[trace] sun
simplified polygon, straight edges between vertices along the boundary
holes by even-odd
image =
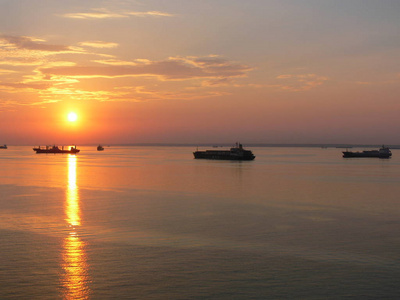
[[[73,122],[77,121],[78,117],[78,115],[74,112],[70,112],[67,117],[69,122]]]

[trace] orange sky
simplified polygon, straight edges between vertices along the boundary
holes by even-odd
[[[18,1],[2,1],[0,7],[0,144],[62,144],[195,143],[232,143],[239,140],[245,143],[333,143],[398,144],[400,71],[399,63],[400,1],[355,0],[348,2],[307,0],[257,1],[222,0],[218,1],[76,1],[22,0]],[[77,122],[67,122],[67,116],[72,110],[78,114]]]

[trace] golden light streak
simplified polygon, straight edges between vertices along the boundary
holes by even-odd
[[[88,268],[85,249],[85,244],[77,235],[71,234],[64,240],[63,251],[63,262],[64,276],[63,283],[64,291],[63,293],[64,299],[89,299],[90,291],[88,285],[89,279]]]
[[[90,280],[88,272],[88,267],[85,246],[86,246],[85,242],[80,239],[76,231],[77,227],[81,225],[81,214],[79,204],[79,196],[77,182],[77,157],[74,155],[68,155],[68,183],[66,197],[65,208],[66,220],[71,230],[68,236],[64,240],[62,256],[63,261],[62,265],[64,272],[62,280],[63,292],[63,299],[89,299],[90,291],[88,284]]]
[[[66,220],[70,227],[73,227],[81,225],[80,212],[79,202],[78,189],[76,181],[77,175],[76,171],[77,159],[76,155],[68,155],[68,181],[67,196],[65,210],[66,216]]]

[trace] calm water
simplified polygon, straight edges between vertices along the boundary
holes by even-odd
[[[393,150],[393,159],[342,159],[340,148],[251,148],[257,157],[255,161],[241,162],[194,160],[192,156],[193,147],[115,147],[99,152],[93,147],[82,147],[78,155],[57,155],[35,154],[30,147],[12,147],[0,151],[1,172],[0,177],[0,299],[387,299],[398,299],[400,292],[400,150]]]

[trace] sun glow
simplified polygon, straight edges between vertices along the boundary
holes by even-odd
[[[67,117],[69,122],[73,122],[77,121],[78,117],[78,115],[74,112],[70,112]]]

